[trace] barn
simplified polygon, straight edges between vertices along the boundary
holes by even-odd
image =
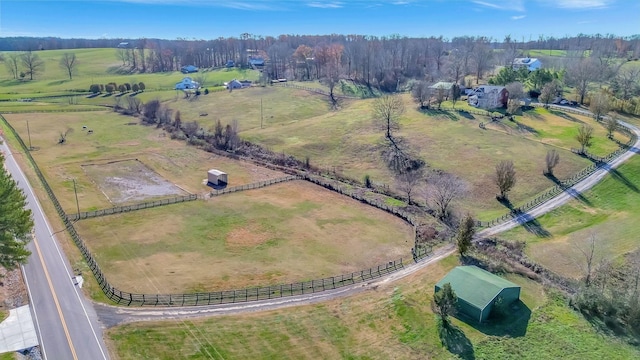
[[[472,319],[481,323],[487,320],[496,301],[500,298],[503,305],[509,305],[520,298],[520,286],[489,272],[474,266],[458,266],[451,271],[441,280],[435,286],[435,292],[439,291],[446,283],[450,283],[453,290],[456,294],[458,298],[457,306],[458,314],[464,315]]]
[[[214,185],[219,185],[226,184],[228,183],[227,174],[221,171],[214,169],[212,169],[208,171],[208,183],[210,183]]]

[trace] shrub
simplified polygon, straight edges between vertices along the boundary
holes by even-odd
[[[139,90],[139,85],[135,83],[132,86],[132,91],[137,93]]]
[[[530,98],[534,98],[537,99],[541,94],[542,93],[538,90],[534,89],[528,92]]]
[[[107,93],[111,93],[115,91],[115,87],[111,84],[107,84],[105,89]]]
[[[204,94],[207,95],[209,94],[209,92],[208,88],[204,90]]]
[[[100,92],[100,86],[97,84],[92,84],[89,89],[91,93],[96,94]]]
[[[132,89],[132,87],[130,83],[125,83],[124,85],[126,89],[126,91],[131,91]]]
[[[139,89],[139,91],[144,91],[145,89],[146,88],[144,83],[142,82],[141,81],[138,85]]]

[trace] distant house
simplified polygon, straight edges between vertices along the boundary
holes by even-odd
[[[233,79],[232,81],[224,83],[226,89],[232,89],[230,90],[236,89],[240,89],[244,88],[249,87],[253,84],[250,80],[241,80]]]
[[[440,89],[444,90],[448,93],[450,92],[454,84],[453,82],[448,82],[440,81],[428,87],[435,90],[439,90]]]
[[[235,62],[233,60],[229,60],[228,62],[227,60],[226,66],[227,68],[231,68],[235,67]]]
[[[200,84],[192,79],[191,77],[184,77],[181,82],[176,83],[175,88],[177,90],[197,89],[200,88]]]
[[[198,68],[196,66],[190,65],[186,65],[181,68],[181,72],[184,74],[193,73],[198,72]]]
[[[541,68],[542,64],[539,59],[526,57],[527,58],[515,58],[513,62],[513,68],[518,69],[524,67],[526,67],[529,71],[533,71],[537,70]]]
[[[505,87],[501,86],[496,86],[482,85],[479,86],[469,93],[468,100],[468,104],[472,106],[484,109],[492,109],[506,107],[507,105],[509,94]]]
[[[249,56],[248,62],[249,66],[254,67],[262,68],[265,64],[265,61],[263,57],[257,56]]]
[[[129,48],[129,43],[127,42],[120,42],[117,46],[117,48]]]
[[[495,303],[500,302],[501,306],[508,306],[519,299],[521,287],[516,284],[475,266],[458,266],[451,271],[441,280],[435,286],[435,292],[439,291],[446,283],[450,284],[458,299],[457,304],[458,313],[474,320],[480,323],[488,319]]]

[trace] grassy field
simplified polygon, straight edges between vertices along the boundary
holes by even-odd
[[[112,353],[121,359],[294,359],[450,359],[457,358],[441,345],[436,328],[436,320],[429,306],[434,284],[457,264],[457,259],[450,257],[396,284],[380,286],[362,294],[317,305],[304,306],[263,313],[218,317],[208,319],[126,324],[106,331]],[[507,277],[522,286],[522,301],[532,313],[519,317],[513,322],[492,322],[481,327],[454,320],[454,324],[458,327],[457,352],[467,359],[602,359],[630,359],[640,356],[637,350],[597,333],[580,315],[572,311],[557,297],[547,295],[539,284],[516,276]]]
[[[6,114],[5,117],[19,133],[27,144],[30,135],[32,145],[37,148],[32,154],[47,178],[63,208],[69,212],[76,212],[73,182],[75,178],[81,212],[113,206],[97,186],[96,181],[84,171],[82,165],[99,164],[117,160],[137,159],[169,181],[192,193],[203,193],[212,190],[202,182],[207,176],[207,171],[213,167],[230,173],[229,186],[241,185],[284,176],[284,174],[247,163],[212,154],[187,145],[184,141],[172,140],[160,129],[139,125],[137,119],[123,116],[110,112],[73,112],[75,113],[25,114]],[[73,129],[63,146],[57,143],[60,133],[68,128]],[[93,130],[93,134],[88,134],[82,127]],[[27,121],[30,126],[27,133]]]
[[[640,247],[640,241],[637,236],[640,231],[640,225],[637,220],[637,215],[640,211],[640,158],[636,156],[623,165],[581,197],[537,219],[535,227],[543,236],[536,236],[521,227],[501,235],[505,239],[526,241],[528,245],[527,252],[534,260],[551,269],[566,276],[578,277],[584,275],[581,270],[584,258],[579,249],[586,249],[591,235],[597,237],[597,262],[604,258],[613,259]]]
[[[111,216],[79,221],[76,226],[112,284],[123,290],[139,293],[157,293],[211,291],[303,281],[358,271],[404,257],[407,262],[411,259],[410,250],[413,245],[413,228],[397,217],[310,183],[302,181],[293,181],[259,189],[219,196],[206,201],[197,201]]]
[[[122,61],[117,58],[117,49],[109,48],[96,49],[50,50],[35,52],[45,64],[42,73],[34,75],[34,80],[13,80],[5,67],[0,68],[0,99],[7,98],[15,98],[36,97],[45,93],[77,91],[89,91],[90,84],[115,82],[117,84],[143,82],[148,90],[161,89],[173,89],[175,84],[181,80],[185,75],[179,72],[174,72],[147,74],[121,74]],[[242,79],[256,80],[259,75],[256,71],[246,70],[227,69],[215,71],[208,71],[204,68],[202,72],[190,74],[190,76],[204,78],[204,87],[212,87],[235,78]],[[58,65],[64,53],[75,53],[78,61],[77,74],[70,80],[66,71]],[[11,52],[4,52],[5,56]]]

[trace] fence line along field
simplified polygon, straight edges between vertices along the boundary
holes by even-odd
[[[137,124],[137,119],[120,116],[111,112],[86,112],[81,113],[47,114],[9,114],[5,116],[28,145],[29,137],[34,150],[32,154],[42,170],[66,212],[76,212],[76,208],[73,179],[81,211],[88,211],[147,200],[138,196],[123,202],[111,202],[99,186],[116,174],[126,172],[129,177],[135,176],[141,181],[130,183],[128,187],[109,187],[119,193],[112,196],[118,197],[132,188],[143,186],[148,179],[140,172],[126,171],[128,161],[133,161],[150,174],[166,180],[185,192],[199,194],[212,190],[203,182],[207,177],[207,171],[212,168],[219,168],[230,174],[229,186],[242,185],[282,177],[282,173],[248,163],[209,153],[187,145],[182,141],[170,139],[162,130]],[[63,144],[59,143],[60,135],[70,129]]]
[[[295,282],[353,272],[403,257],[410,259],[410,250],[413,245],[413,228],[401,219],[382,211],[305,181],[291,181],[264,188],[219,196],[206,200],[200,200],[128,213],[83,220],[76,223],[76,228],[100,264],[101,268],[113,286],[123,290],[139,293],[181,293],[200,292]]]

